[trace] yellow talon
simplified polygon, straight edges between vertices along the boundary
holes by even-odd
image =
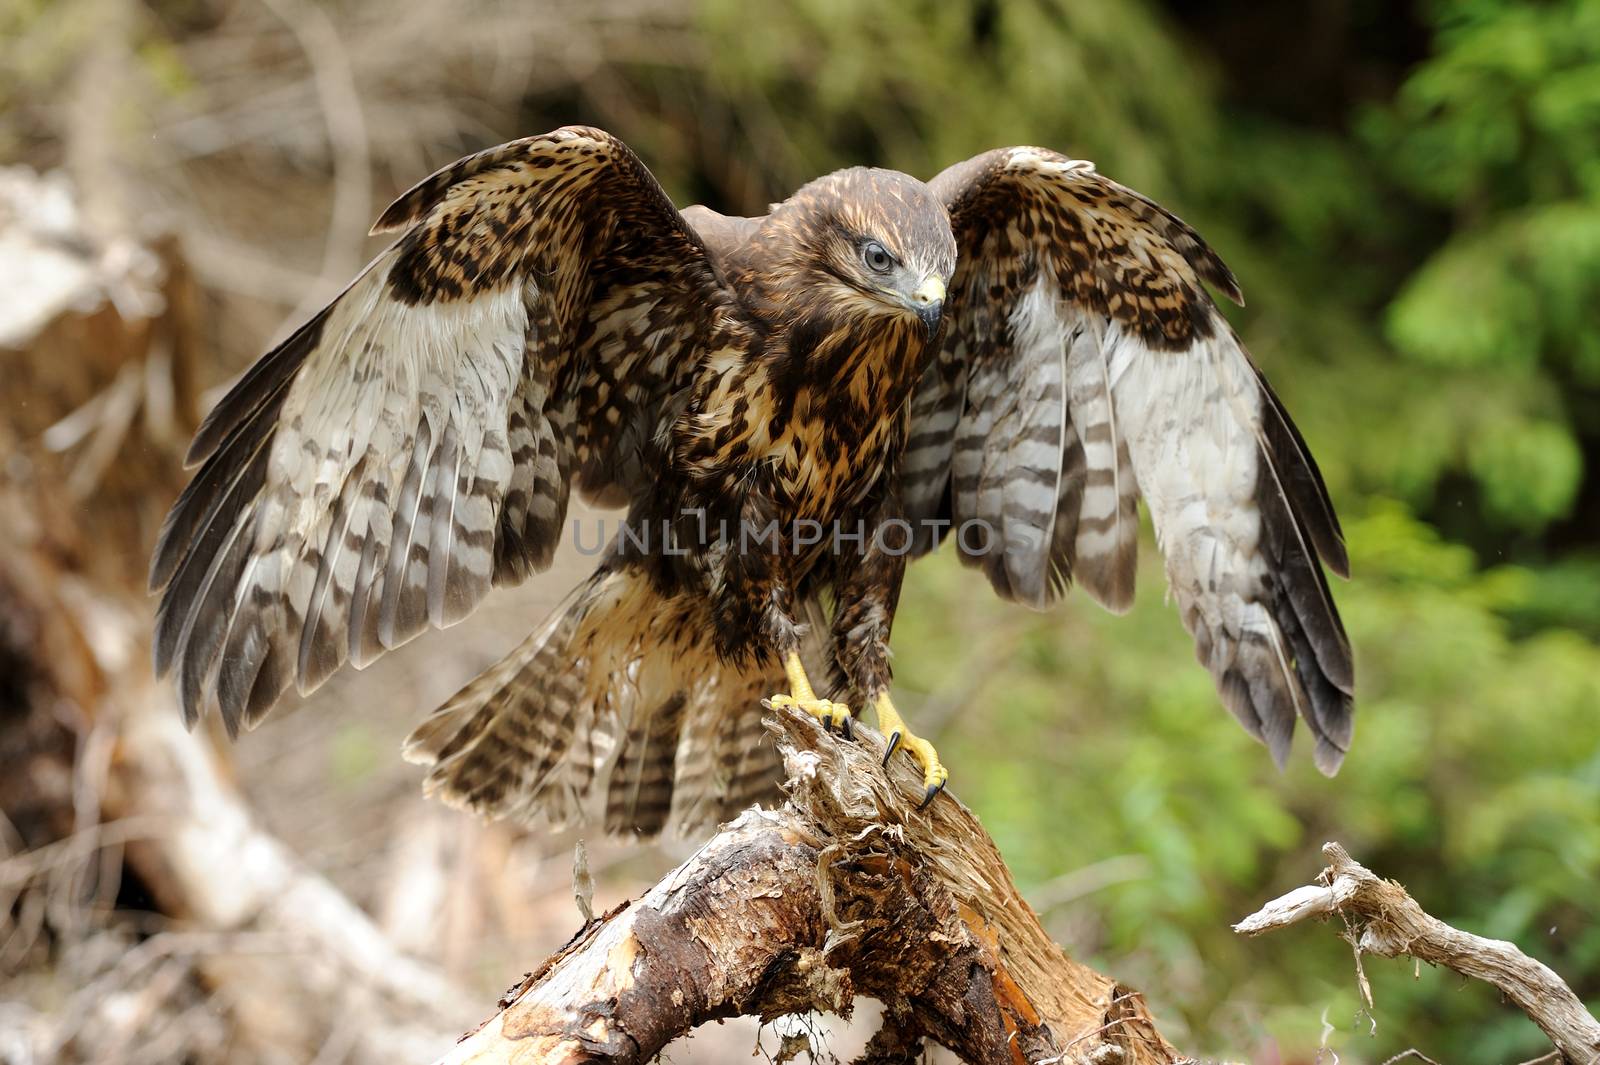
[[[923,768],[925,793],[918,809],[926,807],[945,786],[949,775],[932,744],[911,733],[885,690],[873,698],[880,729],[888,741],[883,761],[885,766],[896,750],[905,750]],[[818,718],[828,729],[840,729],[847,738],[852,733],[850,709],[846,704],[818,698],[813,690],[798,653],[791,651],[784,656],[784,665],[791,693],[772,695],[768,701],[773,708],[794,708]]]
[[[818,698],[813,691],[798,653],[790,651],[783,660],[790,687],[790,694],[775,694],[767,701],[775,708],[793,708],[818,718],[828,730],[838,729],[849,739],[852,735],[852,719],[848,704]]]
[[[925,793],[919,809],[926,807],[944,787],[948,778],[948,772],[940,761],[933,744],[911,733],[886,691],[872,699],[880,730],[886,738],[887,744],[884,760],[885,765],[897,750],[906,750],[923,769]]]

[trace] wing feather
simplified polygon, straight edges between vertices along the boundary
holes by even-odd
[[[200,426],[189,457],[202,466],[167,518],[151,565],[151,588],[163,592],[154,647],[158,672],[176,671],[185,718],[193,723],[213,700],[230,730],[255,724],[290,686],[310,692],[349,659],[358,666],[432,628],[453,624],[471,612],[492,587],[549,565],[576,470],[594,494],[629,493],[646,483],[638,456],[669,415],[673,398],[702,356],[724,294],[703,246],[632,151],[600,130],[572,127],[482,151],[436,173],[396,200],[375,229],[405,231],[341,295],[244,374]]]
[[[1350,647],[1319,561],[1345,576],[1349,566],[1337,518],[1305,441],[1203,288],[1206,281],[1239,301],[1234,275],[1190,227],[1156,203],[1095,173],[1092,165],[1032,147],[994,151],[950,168],[931,183],[950,210],[960,255],[949,302],[947,341],[914,399],[904,489],[912,517],[985,522],[997,532],[999,553],[974,551],[965,560],[983,568],[1000,595],[1046,606],[1074,578],[1097,600],[1116,611],[1131,606],[1137,555],[1137,499],[1142,496],[1151,515],[1173,598],[1224,703],[1283,762],[1299,717],[1315,739],[1314,761],[1326,773],[1336,770],[1351,741],[1354,680]]]
[[[1082,480],[1075,512],[1064,516],[1073,529],[1073,538],[1066,548],[1069,567],[1085,591],[1107,608],[1121,614],[1131,608],[1135,587],[1138,528],[1137,509],[1137,486],[1125,441],[1120,433],[1109,369],[1101,353],[1104,331],[1100,323],[1081,318],[1072,325],[1069,364],[1069,410],[1063,414],[1074,430],[1070,442],[1077,453],[1070,457]]]

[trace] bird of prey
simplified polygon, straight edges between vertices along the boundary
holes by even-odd
[[[537,632],[423,722],[405,753],[430,766],[428,790],[483,814],[563,824],[600,817],[609,831],[643,835],[715,824],[777,785],[777,759],[760,726],[762,696],[848,729],[851,709],[871,705],[890,747],[916,759],[930,800],[948,777],[933,747],[909,729],[890,698],[889,639],[906,562],[945,538],[1008,599],[1042,609],[1075,581],[1104,606],[1125,611],[1133,594],[1141,496],[1163,551],[1171,594],[1226,707],[1283,762],[1298,716],[1314,736],[1316,765],[1332,774],[1352,739],[1351,652],[1319,561],[1345,575],[1343,536],[1308,448],[1204,287],[1240,300],[1234,275],[1186,223],[1086,164],[1034,146],[987,151],[924,182],[894,171],[853,167],[814,180],[758,219],[676,207],[632,150],[600,129],[569,127],[486,150],[445,167],[397,199],[373,229],[401,234],[341,294],[247,372],[201,424],[188,458],[201,468],[168,515],[153,559],[157,671],[173,673],[188,722],[216,704],[230,733],[257,723],[291,685],[310,692],[348,659],[359,667],[427,630],[461,621],[491,590],[549,565],[573,491],[627,513],[595,571]]]

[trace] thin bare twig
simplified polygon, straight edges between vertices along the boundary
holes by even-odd
[[[1391,958],[1406,955],[1430,964],[1441,965],[1496,986],[1545,1032],[1565,1060],[1576,1065],[1600,1064],[1600,1024],[1556,973],[1509,942],[1489,939],[1458,930],[1426,913],[1399,884],[1380,878],[1350,857],[1341,845],[1332,841],[1321,848],[1330,863],[1314,884],[1296,889],[1272,901],[1234,926],[1237,933],[1254,936],[1312,917],[1340,916],[1346,927],[1342,934],[1355,948],[1358,963],[1363,953]],[[1363,995],[1371,1006],[1371,996],[1362,977]]]
[[[1439,1065],[1441,1064],[1415,1048],[1410,1048],[1385,1060],[1381,1065],[1396,1065],[1400,1062],[1409,1059],[1417,1060],[1427,1065]]]

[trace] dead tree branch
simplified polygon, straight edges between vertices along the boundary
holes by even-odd
[[[406,1060],[437,1052],[471,1012],[465,995],[443,972],[401,951],[356,904],[261,825],[208,734],[185,730],[170,694],[151,674],[145,570],[160,507],[176,493],[176,461],[142,459],[174,447],[193,430],[192,360],[202,332],[197,293],[175,242],[148,243],[105,222],[110,237],[82,212],[66,181],[5,167],[0,177],[0,351],[8,384],[0,394],[0,638],[0,1002],[0,1060],[100,1062]],[[124,882],[137,886],[138,914],[116,905]]]
[[[881,769],[882,740],[862,729],[856,742],[840,740],[799,715],[777,714],[769,722],[785,757],[790,801],[779,810],[748,810],[643,897],[586,924],[569,945],[527,977],[490,1021],[462,1041],[440,1065],[499,1065],[587,1061],[644,1062],[702,1022],[741,1014],[768,1020],[795,1012],[826,1011],[848,1015],[856,995],[875,997],[885,1005],[885,1026],[867,1050],[871,1061],[911,1061],[924,1038],[940,1043],[970,1062],[1115,1062],[1121,1065],[1169,1065],[1183,1059],[1160,1037],[1140,996],[1067,957],[1047,936],[1015,886],[994,844],[968,809],[948,797],[917,813],[921,785],[907,764]]]
[[[1489,939],[1458,930],[1426,913],[1399,884],[1381,878],[1351,858],[1339,843],[1326,843],[1322,851],[1331,863],[1315,882],[1273,900],[1234,926],[1236,932],[1253,936],[1310,918],[1340,915],[1346,924],[1345,938],[1362,954],[1391,958],[1407,955],[1432,965],[1441,965],[1496,986],[1548,1035],[1566,1061],[1575,1065],[1594,1065],[1600,1061],[1600,1025],[1559,975],[1509,942]],[[1371,990],[1359,969],[1362,995],[1371,1006]]]

